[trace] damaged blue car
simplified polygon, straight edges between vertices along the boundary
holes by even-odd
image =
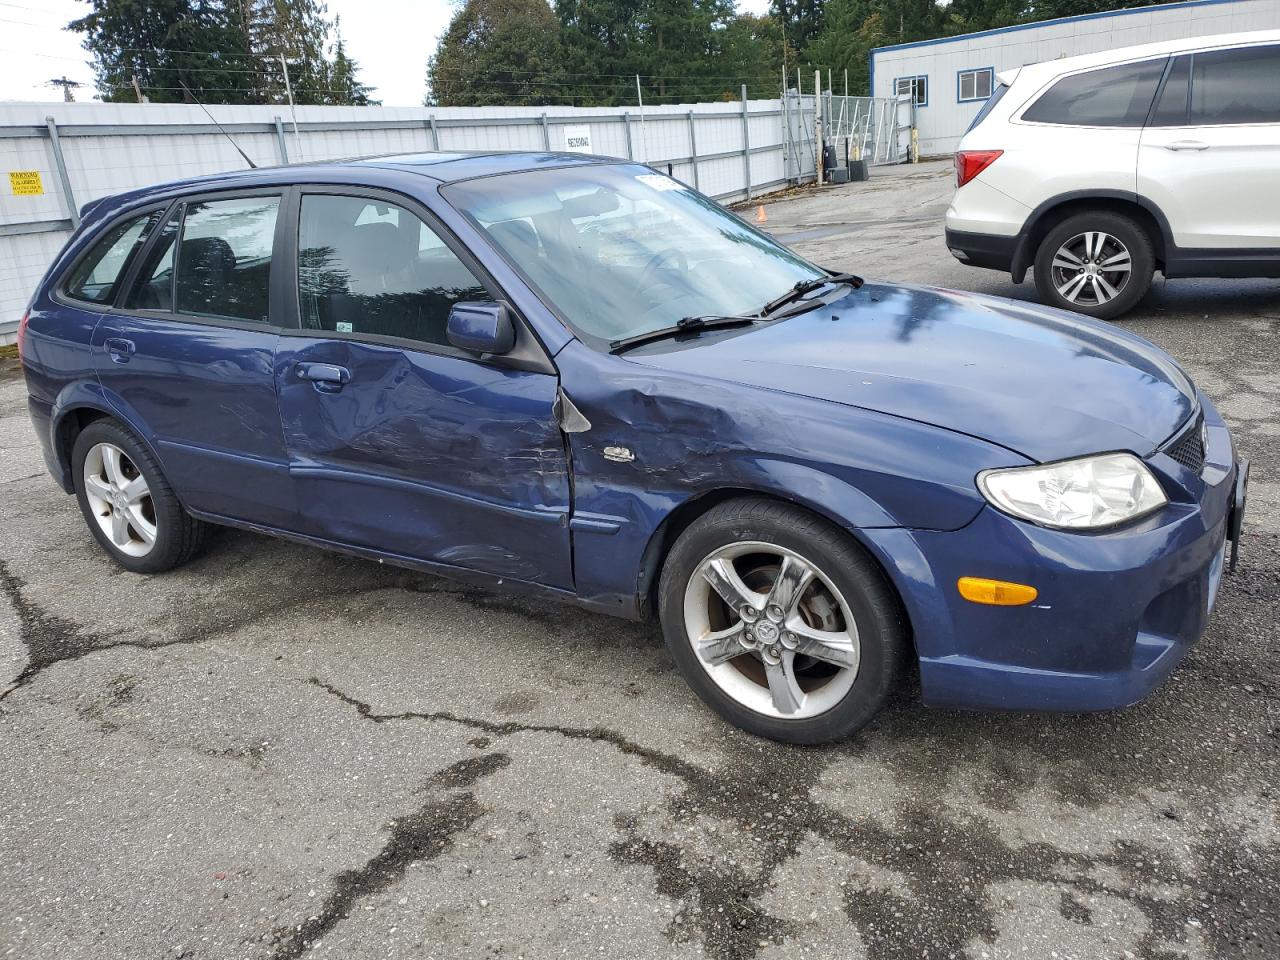
[[[107,554],[127,570],[155,574],[192,558],[211,523],[237,526],[499,588],[522,590],[627,619],[658,615],[673,659],[698,696],[729,722],[766,737],[807,744],[845,736],[868,722],[915,667],[926,704],[1086,711],[1131,705],[1155,688],[1202,633],[1239,535],[1247,471],[1217,410],[1170,357],[1140,337],[1070,313],[990,297],[871,281],[818,268],[679,181],[634,163],[558,154],[425,154],[231,173],[137,191],[93,203],[34,297],[19,330],[31,415],[49,468]]]

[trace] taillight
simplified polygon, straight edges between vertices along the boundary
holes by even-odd
[[[957,181],[957,187],[962,187],[975,177],[1002,155],[1003,150],[987,150],[985,151],[958,151],[954,156]]]
[[[29,310],[21,318],[18,325],[16,337],[16,343],[19,360],[22,360],[29,319]]]

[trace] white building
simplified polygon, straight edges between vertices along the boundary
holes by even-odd
[[[998,72],[1031,63],[1157,41],[1280,27],[1280,0],[1191,0],[1184,2],[1048,20],[950,37],[875,48],[871,53],[871,91],[873,96],[913,95],[921,157],[950,154],[995,85]]]

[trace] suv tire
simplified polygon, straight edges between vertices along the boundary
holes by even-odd
[[[1034,265],[1034,280],[1042,301],[1052,306],[1085,314],[1100,319],[1112,319],[1130,310],[1149,291],[1156,261],[1151,240],[1145,228],[1126,215],[1098,210],[1075,214],[1051,229],[1039,244]]]

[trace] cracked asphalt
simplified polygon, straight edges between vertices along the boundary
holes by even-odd
[[[1207,635],[1165,687],[1137,709],[1102,715],[983,714],[925,710],[908,686],[875,724],[847,742],[817,749],[782,746],[737,733],[703,709],[673,670],[653,626],[622,623],[562,606],[516,599],[244,533],[220,531],[197,562],[163,577],[137,577],[114,568],[96,548],[75,506],[44,472],[12,366],[0,371],[0,958],[468,958],[472,957],[957,958],[1260,958],[1280,956],[1280,486],[1280,281],[1161,281],[1125,325],[1169,349],[1218,403],[1255,470],[1240,572],[1226,580]],[[950,192],[949,164],[874,171],[874,180],[767,204],[768,228],[822,264],[871,275],[1030,298],[1033,288],[956,264],[943,248],[941,216]]]

